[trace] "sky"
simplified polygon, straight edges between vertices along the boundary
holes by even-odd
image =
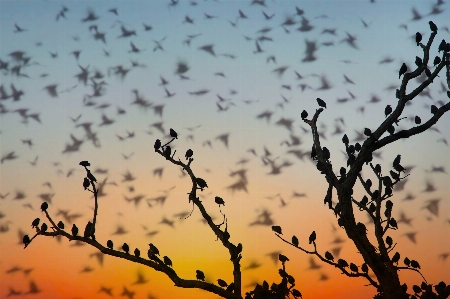
[[[318,250],[360,265],[364,262],[331,211],[322,206],[327,184],[309,157],[312,143],[311,131],[299,115],[304,110],[313,115],[319,97],[328,103],[318,122],[322,145],[329,147],[335,172],[346,163],[341,137],[345,132],[354,144],[367,126],[373,130],[385,119],[384,107],[396,105],[395,89],[401,84],[397,74],[403,62],[412,70],[415,58],[423,53],[414,40],[417,31],[428,41],[430,19],[440,28],[431,52],[434,59],[440,40],[450,40],[448,16],[449,4],[432,1],[261,1],[205,1],[0,1],[0,6],[0,228],[0,298],[106,298],[113,297],[146,298],[218,298],[206,291],[178,289],[165,275],[137,264],[100,254],[95,248],[62,239],[39,236],[24,250],[22,240],[23,234],[35,235],[30,223],[36,218],[46,219],[39,206],[47,200],[50,214],[56,221],[62,220],[69,229],[75,223],[81,230],[93,216],[94,197],[81,186],[85,173],[79,162],[87,159],[105,194],[100,197],[96,236],[103,245],[110,238],[118,250],[124,242],[145,253],[150,242],[173,261],[173,267],[182,278],[195,279],[195,270],[203,270],[208,282],[232,281],[232,265],[227,252],[204,223],[198,209],[193,210],[187,195],[191,187],[188,176],[153,150],[156,138],[168,142],[170,127],[180,136],[170,145],[182,161],[187,148],[194,151],[192,166],[195,175],[206,180],[209,186],[201,193],[201,200],[216,223],[221,223],[225,213],[232,243],[243,243],[242,278],[244,293],[263,281],[279,282],[277,255],[281,252],[291,260],[285,265],[305,298],[372,298],[376,291],[364,279],[344,277],[340,271],[282,242],[271,230],[271,225],[280,225],[288,241],[295,234],[306,249],[313,249],[307,242],[312,231],[316,231]],[[428,283],[449,282],[450,226],[450,155],[449,151],[450,115],[445,115],[427,132],[386,146],[375,153],[374,161],[387,173],[398,153],[409,175],[393,192],[394,214],[400,229],[389,232],[402,256],[418,260]],[[405,108],[397,130],[414,127],[414,116],[430,119],[430,106],[447,104],[445,73]],[[421,276],[411,271],[400,271],[401,282],[421,284]],[[367,215],[357,210],[356,219],[366,224],[372,234]],[[219,209],[213,197],[221,196],[227,204]],[[364,191],[357,183],[354,198],[362,198]],[[421,82],[412,80],[406,91],[411,91]],[[363,168],[362,176],[371,179],[370,169]],[[121,28],[135,33],[125,37]]]

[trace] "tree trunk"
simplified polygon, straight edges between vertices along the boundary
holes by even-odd
[[[390,299],[400,299],[405,298],[406,293],[402,289],[396,268],[393,265],[388,255],[384,255],[377,250],[370,242],[366,234],[361,234],[357,229],[352,206],[351,195],[343,196],[343,194],[339,194],[339,201],[342,205],[341,217],[343,220],[344,227],[348,236],[353,242],[363,257],[365,263],[366,263],[376,276],[379,286],[377,291],[383,295],[379,298]]]

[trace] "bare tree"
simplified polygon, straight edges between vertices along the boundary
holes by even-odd
[[[399,77],[403,76],[402,83],[396,94],[398,102],[394,110],[388,105],[385,110],[386,118],[376,130],[365,129],[364,133],[368,138],[361,144],[351,144],[346,134],[342,139],[348,158],[346,167],[341,167],[337,176],[331,162],[329,150],[321,145],[317,127],[317,121],[327,104],[321,99],[317,99],[319,107],[310,120],[305,110],[300,117],[312,127],[313,143],[311,158],[317,161],[317,168],[324,176],[328,184],[328,189],[323,203],[336,215],[338,224],[344,228],[349,238],[353,241],[365,262],[359,267],[342,259],[335,261],[330,252],[319,253],[316,243],[316,233],[312,232],[308,240],[314,249],[308,250],[299,245],[299,240],[293,235],[291,242],[281,237],[281,227],[273,225],[272,229],[280,239],[309,254],[315,255],[324,262],[339,268],[348,277],[363,277],[378,290],[377,298],[391,299],[420,297],[421,298],[446,298],[450,296],[450,286],[446,286],[443,282],[433,288],[426,281],[420,286],[413,286],[414,296],[407,295],[407,285],[401,284],[398,274],[399,270],[414,271],[421,275],[419,263],[415,260],[404,259],[405,266],[399,265],[401,255],[397,251],[392,255],[396,244],[386,233],[391,229],[397,229],[397,224],[392,215],[393,204],[391,200],[393,187],[405,177],[400,155],[393,161],[392,168],[383,172],[380,165],[372,165],[372,155],[374,151],[401,139],[425,132],[441,118],[450,108],[450,102],[441,107],[431,106],[431,117],[424,122],[416,117],[416,126],[409,129],[396,132],[395,127],[403,119],[402,115],[407,103],[416,97],[446,68],[447,83],[450,89],[450,45],[443,40],[439,46],[440,56],[435,57],[433,72],[428,67],[431,46],[437,33],[437,27],[430,21],[431,35],[426,45],[418,39],[417,43],[423,50],[423,58],[416,57],[417,68],[409,73],[405,65],[400,68]],[[27,234],[23,239],[26,248],[37,236],[63,236],[70,241],[75,240],[91,245],[103,253],[147,266],[167,275],[177,287],[202,289],[225,298],[242,298],[241,274],[242,243],[235,244],[231,242],[225,213],[221,223],[215,223],[200,200],[198,194],[208,187],[207,182],[194,174],[191,165],[194,160],[192,149],[187,149],[185,156],[187,163],[174,158],[176,151],[172,152],[170,144],[178,138],[178,134],[171,128],[170,133],[172,139],[163,145],[159,139],[155,141],[154,148],[157,153],[173,164],[182,168],[190,177],[192,184],[187,198],[193,209],[197,208],[217,238],[228,251],[233,268],[233,281],[228,283],[220,278],[216,284],[205,282],[205,275],[200,269],[196,270],[196,280],[179,277],[174,268],[171,259],[167,256],[160,257],[160,252],[154,244],[150,242],[146,257],[142,257],[139,249],[135,249],[132,256],[128,244],[124,243],[121,251],[114,249],[112,240],[106,241],[106,247],[95,238],[98,204],[97,180],[90,170],[89,161],[81,161],[79,165],[85,168],[86,175],[83,181],[83,188],[93,193],[95,202],[93,220],[86,224],[83,234],[79,235],[79,230],[74,223],[70,234],[61,221],[56,224],[47,210],[49,205],[45,202],[40,206],[50,224],[49,228],[45,222],[39,227],[39,218],[35,219],[31,225],[37,229],[35,234],[31,239]],[[287,256],[280,254],[279,258],[283,267],[278,271],[282,282],[269,284],[265,280],[262,285],[257,284],[254,290],[245,294],[245,298],[298,298],[302,295],[295,287],[295,279],[286,271]],[[369,215],[373,221],[375,242],[370,242],[365,225],[355,220],[356,209]],[[428,78],[408,94],[406,90],[409,81],[419,76],[425,71]],[[360,200],[353,198],[353,190],[358,180],[368,194]],[[375,184],[369,179],[363,178],[361,172],[364,167],[371,167],[375,177]],[[220,206],[226,204],[221,197],[215,196],[215,202]],[[332,199],[333,189],[337,194],[337,203],[333,207]],[[446,93],[450,97],[450,90]]]
[[[303,110],[302,119],[312,128],[313,142],[311,157],[317,164],[317,168],[324,176],[329,185],[323,202],[336,215],[338,224],[345,229],[346,234],[353,242],[364,260],[364,264],[359,267],[342,259],[336,261],[330,252],[320,253],[315,243],[316,235],[313,231],[308,242],[313,244],[314,251],[299,247],[295,235],[292,242],[286,240],[277,233],[278,237],[308,254],[315,255],[324,262],[339,268],[347,277],[363,277],[378,290],[377,298],[395,299],[396,298],[446,298],[450,296],[450,287],[442,282],[435,287],[435,294],[431,285],[427,283],[420,271],[420,264],[415,260],[404,257],[404,267],[399,264],[402,254],[394,251],[396,244],[388,234],[389,230],[397,229],[397,223],[392,214],[393,207],[392,194],[394,186],[406,177],[404,168],[401,164],[401,154],[396,157],[390,169],[383,170],[380,164],[373,165],[372,158],[375,151],[399,140],[425,132],[439,120],[450,108],[450,102],[439,108],[432,104],[429,119],[423,122],[417,115],[415,119],[415,126],[405,130],[396,131],[399,122],[407,117],[402,116],[407,103],[415,99],[426,87],[430,85],[442,70],[446,71],[447,84],[450,89],[450,44],[442,40],[439,46],[439,54],[434,59],[434,71],[428,68],[431,47],[438,31],[436,25],[430,21],[431,36],[426,44],[422,44],[420,32],[416,36],[416,42],[423,50],[422,58],[416,57],[416,68],[409,73],[405,64],[400,67],[399,78],[403,76],[400,88],[396,90],[397,106],[393,109],[389,104],[385,109],[386,119],[374,130],[365,127],[364,133],[367,138],[362,144],[350,144],[347,134],[342,137],[348,159],[346,167],[340,167],[338,176],[330,158],[330,152],[326,147],[322,147],[317,128],[317,121],[327,104],[321,99],[316,99],[321,108],[316,110],[312,118],[308,119],[308,113]],[[415,271],[422,276],[424,282],[421,287],[414,285],[412,297],[407,294],[407,284],[401,284],[398,273],[399,270]],[[368,230],[364,224],[355,220],[355,211],[366,213],[373,221],[374,242],[369,241]],[[425,72],[428,78],[408,94],[406,89],[411,80]],[[360,200],[353,198],[355,185],[359,182],[367,194]],[[370,167],[374,175],[374,180],[362,176],[363,167]],[[337,203],[333,206],[332,201],[333,189],[337,194]],[[447,94],[450,99],[450,90]]]

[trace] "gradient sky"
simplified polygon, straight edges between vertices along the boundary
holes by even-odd
[[[232,269],[228,254],[195,210],[190,218],[182,219],[177,214],[191,211],[186,192],[190,191],[190,179],[152,150],[155,139],[168,140],[169,127],[175,129],[180,137],[172,144],[182,160],[188,147],[194,151],[193,172],[207,181],[209,188],[201,193],[203,203],[218,224],[223,220],[213,196],[221,196],[227,204],[221,211],[226,214],[232,243],[243,243],[243,291],[250,291],[258,281],[279,282],[278,267],[270,257],[271,253],[281,252],[290,258],[287,268],[305,298],[371,298],[375,292],[364,280],[347,278],[334,268],[314,260],[319,267],[311,269],[311,257],[279,240],[267,225],[251,224],[263,220],[257,216],[267,212],[274,224],[281,226],[287,240],[295,234],[306,248],[309,234],[316,230],[318,251],[328,251],[360,266],[363,261],[332,213],[322,205],[327,184],[307,155],[299,160],[291,151],[309,152],[313,143],[310,132],[299,116],[303,108],[312,115],[317,107],[316,97],[326,100],[328,108],[319,117],[319,130],[325,137],[321,143],[330,149],[335,171],[345,164],[341,139],[345,131],[352,142],[367,127],[373,129],[384,120],[384,106],[396,104],[395,88],[399,86],[398,71],[403,62],[413,69],[415,56],[422,53],[413,40],[419,30],[426,41],[430,34],[428,21],[433,20],[439,28],[431,57],[436,55],[439,42],[443,39],[450,40],[447,3],[436,5],[436,1],[265,1],[266,7],[246,1],[181,1],[176,5],[162,1],[0,1],[0,58],[10,69],[19,63],[8,54],[20,50],[30,59],[17,76],[4,69],[0,70],[0,84],[8,96],[12,86],[24,93],[17,102],[10,98],[0,102],[0,157],[13,153],[16,159],[4,160],[0,167],[0,298],[17,291],[24,298],[110,298],[100,287],[112,288],[113,297],[120,297],[125,288],[135,293],[134,298],[218,298],[204,291],[177,289],[166,276],[139,265],[107,256],[100,263],[95,248],[39,236],[25,251],[21,242],[23,234],[33,235],[31,220],[45,217],[39,208],[45,196],[51,196],[49,211],[55,221],[63,220],[68,228],[72,225],[62,217],[64,212],[82,215],[72,221],[81,229],[93,217],[93,195],[82,188],[84,174],[79,162],[88,159],[98,180],[108,182],[103,191],[108,195],[100,197],[96,237],[103,244],[111,238],[118,249],[125,242],[145,253],[150,241],[172,259],[175,271],[183,278],[195,280],[195,270],[201,269],[209,282],[216,282],[219,277],[231,283]],[[449,282],[450,226],[450,156],[448,142],[450,135],[450,115],[444,115],[430,131],[381,149],[374,159],[387,172],[397,154],[402,154],[402,165],[413,167],[405,184],[394,193],[394,214],[400,229],[389,233],[401,255],[420,261],[423,275],[430,283]],[[431,117],[429,105],[447,103],[443,73],[423,95],[416,98],[405,110],[398,129],[413,127],[413,117],[417,115],[424,121]],[[81,67],[88,69],[90,79],[97,71],[105,77],[94,81],[106,83],[99,97],[93,97],[92,79],[85,84],[77,79]],[[400,272],[402,282],[419,285],[422,279],[416,272]],[[243,179],[231,173],[245,171],[247,192],[230,188]],[[82,123],[90,123],[99,140],[97,145],[87,138]],[[268,160],[262,158],[267,149],[275,167],[289,161],[279,174],[273,174]],[[315,60],[305,61],[306,43],[316,45]],[[271,39],[258,42],[263,52],[256,53],[255,39],[262,36],[261,29],[269,29],[264,36]],[[134,90],[151,105],[146,108],[136,106]],[[122,24],[126,29],[137,31],[135,37],[119,38]],[[94,39],[92,25],[105,34],[106,43]],[[180,62],[189,66],[184,79],[175,73]],[[123,79],[113,73],[117,65],[130,70]],[[28,109],[26,115],[39,114],[40,123],[30,117],[21,117],[17,109]],[[83,142],[76,151],[66,151],[73,141],[71,136]],[[91,22],[81,22],[91,10],[100,18]],[[55,84],[58,96],[52,97],[44,87]],[[41,290],[38,294],[28,294],[31,281]],[[142,195],[142,199],[137,205],[124,199]],[[101,127],[102,114],[115,122]],[[198,49],[213,44],[214,55]],[[356,219],[367,224],[368,216],[359,212]],[[354,49],[345,41],[350,35],[356,38]],[[269,121],[256,117],[264,112],[272,113]],[[128,171],[136,178],[132,182],[123,182]],[[64,18],[55,19],[64,6],[68,8]],[[140,49],[141,53],[130,53],[131,42]],[[429,207],[432,200],[438,200],[438,212]],[[289,18],[297,23],[292,26],[280,26]],[[228,147],[218,138],[228,133]],[[365,195],[357,185],[355,199]],[[292,145],[292,137],[301,139],[301,145]],[[273,71],[280,67],[287,67],[283,75]],[[290,130],[280,124],[284,121],[293,123]],[[300,32],[302,22],[313,27]],[[165,51],[153,49],[159,40]],[[201,90],[209,91],[199,96],[189,94]],[[423,17],[413,21],[413,10]],[[369,169],[363,169],[363,177],[370,178]],[[412,221],[408,224],[401,221],[401,214]],[[296,7],[305,11],[302,16],[296,15]],[[323,80],[328,81],[330,88],[321,88]],[[163,219],[173,221],[173,227],[163,223]],[[161,87],[161,76],[170,82]],[[139,275],[144,276],[144,283],[136,283]],[[155,107],[162,106],[162,115],[157,114]],[[114,234],[121,226],[126,234]],[[167,98],[164,87],[175,96]],[[240,9],[248,19],[238,18]],[[26,31],[16,33],[15,24]],[[162,123],[163,133],[153,125]],[[81,51],[77,61],[72,51]],[[193,24],[185,22],[186,16],[194,20]],[[274,17],[266,21],[263,12]],[[409,91],[419,82],[410,82]],[[134,131],[134,137],[121,139]],[[156,200],[162,197],[167,200],[162,204]],[[144,31],[144,23],[153,27]],[[436,188],[427,192],[427,184]],[[205,13],[216,18],[205,19]],[[273,55],[277,62],[267,61]],[[132,61],[143,65],[132,67]]]

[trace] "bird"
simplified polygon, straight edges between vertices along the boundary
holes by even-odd
[[[407,67],[405,63],[403,63],[399,71],[399,78],[407,72]]]
[[[106,288],[108,287],[101,286],[99,291],[96,293],[104,293],[112,297],[113,296],[112,292],[112,288]]]
[[[14,25],[15,28],[14,33],[16,33],[28,31],[28,30],[18,26],[16,22]],[[431,28],[431,25],[430,26]]]
[[[239,9],[239,18],[246,19],[248,19],[248,17],[242,12],[243,11]]]
[[[37,228],[39,226],[40,218],[37,218],[33,220],[32,224],[32,228]]]
[[[157,247],[152,243],[147,244],[149,245],[149,248],[148,253],[152,255],[159,255],[159,251]]]
[[[316,234],[314,230],[310,235],[309,238],[309,244],[313,243],[316,239]]]
[[[230,133],[225,133],[223,134],[222,134],[216,137],[215,140],[219,140],[220,141],[224,144],[227,149],[228,147],[228,142]]]
[[[256,51],[253,51],[254,55],[255,54],[264,52],[260,46],[257,40],[255,41]]]
[[[140,257],[140,251],[137,247],[134,251],[134,255],[137,257]]]
[[[169,267],[172,267],[172,262],[170,258],[166,256],[164,256],[163,259],[164,264]]]
[[[208,188],[208,186],[205,180],[201,178],[196,177],[198,178],[196,178],[196,183],[199,187],[201,190],[202,192],[204,188]]]
[[[73,237],[74,235],[74,237],[78,235],[78,228],[74,223],[71,230]]]
[[[201,281],[205,281],[205,276],[203,272],[199,270],[196,270],[196,279]]]
[[[65,226],[63,222],[61,221],[59,221],[57,225],[58,228],[63,230]]]
[[[392,260],[392,262],[397,264],[400,258],[400,254],[397,252],[393,255]]]
[[[11,152],[3,156],[2,157],[0,160],[0,164],[3,164],[4,161],[9,160],[13,160],[18,158],[18,156],[16,156],[14,151]]]
[[[129,298],[129,299],[133,299],[135,294],[135,292],[128,290],[124,285],[123,290],[123,291],[120,296],[125,296]]]
[[[430,21],[429,22],[429,26],[431,31],[433,32],[437,32],[438,30],[438,29],[434,22]]]
[[[122,248],[123,251],[127,254],[129,254],[129,245],[127,243],[123,243]]]
[[[316,270],[321,268],[322,266],[316,263],[314,258],[311,255],[309,258],[309,267],[306,269],[311,270]]]
[[[27,235],[26,234],[23,238],[23,243],[25,246],[26,248],[28,245],[31,241],[29,236]]]
[[[316,100],[317,102],[320,107],[327,108],[326,105],[325,101],[321,100],[323,99],[317,98]]]
[[[392,107],[389,105],[388,104],[385,108],[384,114],[385,112],[385,117],[389,116],[388,115],[392,113]]]
[[[215,46],[212,44],[206,44],[208,45],[204,45],[198,48],[198,49],[206,52],[212,55],[212,56],[216,56],[215,52],[213,47]]]
[[[29,291],[24,294],[36,294],[41,292],[41,291],[33,280],[32,279],[29,283]]]
[[[142,272],[138,271],[140,272],[137,272],[137,276],[136,281],[133,282],[132,285],[137,285],[146,284],[149,280],[145,278],[145,277]]]
[[[279,256],[279,262],[280,260],[283,264],[287,261],[289,261],[289,258],[286,256],[280,253]]]
[[[345,267],[349,267],[348,263],[343,259],[338,259],[337,263],[340,267],[345,268]]]
[[[112,250],[113,250],[113,241],[112,240],[108,240],[107,243],[107,247]]]
[[[437,199],[433,199],[427,200],[428,204],[426,206],[422,207],[422,209],[426,209],[432,214],[437,217],[439,216],[439,204],[440,200],[439,198]]]
[[[266,20],[271,20],[275,15],[275,13],[274,13],[270,15],[269,16],[266,12],[262,11],[263,14]]]
[[[417,232],[411,232],[403,234],[405,236],[412,242],[415,244],[416,244],[416,236]]]
[[[215,196],[215,203],[217,203],[220,207],[220,205],[224,205],[225,207],[225,203],[224,201],[221,197],[217,196]]]
[[[280,226],[272,226],[272,230],[277,233],[280,234],[282,234],[282,230]]]

